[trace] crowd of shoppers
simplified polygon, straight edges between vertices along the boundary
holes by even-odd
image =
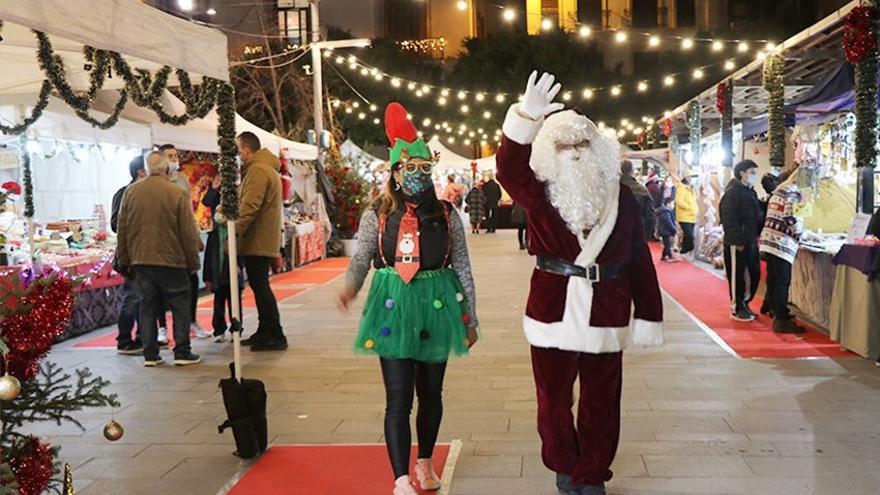
[[[169,344],[163,331],[166,311],[172,314],[175,365],[198,364],[202,359],[190,349],[191,332],[198,338],[213,336],[215,342],[225,341],[233,320],[226,225],[221,221],[215,221],[206,246],[202,243],[195,219],[189,178],[180,172],[178,153],[173,145],[165,145],[143,157],[137,157],[130,162],[131,182],[119,190],[112,200],[111,229],[117,233],[117,251],[114,266],[125,278],[119,316],[118,353],[132,355],[143,354],[146,367],[163,364],[159,350]],[[240,289],[243,283],[242,266],[254,293],[259,317],[258,329],[251,338],[241,341],[255,351],[285,350],[288,345],[281,323],[277,302],[269,282],[270,269],[281,250],[282,191],[278,157],[262,147],[256,135],[245,131],[237,139],[241,163],[240,217],[236,223],[239,260],[237,274]],[[208,289],[214,293],[213,333],[203,330],[196,317],[199,285],[198,273],[200,266],[199,253],[205,249],[203,279]],[[214,215],[220,207],[220,178],[217,174],[201,201]]]

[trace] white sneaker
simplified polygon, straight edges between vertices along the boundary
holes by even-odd
[[[226,341],[226,335],[225,333],[220,335],[214,336],[213,341],[215,343],[222,343]]]
[[[168,340],[167,329],[160,327],[158,330],[158,345],[161,347],[167,347],[169,344]]]
[[[396,479],[393,492],[393,495],[419,495],[415,488],[411,480],[409,475],[405,475]]]
[[[194,322],[191,326],[191,331],[195,333],[196,338],[209,338],[214,334],[206,330],[201,326],[199,322]]]

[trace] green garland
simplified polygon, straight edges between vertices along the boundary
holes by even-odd
[[[763,87],[768,93],[768,140],[770,148],[770,166],[780,170],[785,164],[785,140],[784,91],[784,77],[785,59],[783,55],[778,53],[772,53],[765,58],[763,69]]]
[[[693,100],[689,103],[688,114],[688,119],[689,139],[692,156],[692,162],[689,166],[695,166],[699,167],[701,163],[701,147],[702,129],[701,106],[698,101]]]
[[[6,126],[0,123],[0,132],[7,135],[18,135],[24,132],[35,122],[41,117],[43,112],[48,105],[52,89],[52,84],[47,81],[43,81],[37,102],[34,106],[29,116],[27,117],[19,124],[11,126]]]
[[[235,160],[237,149],[235,141],[235,94],[234,87],[230,84],[225,83],[220,86],[217,96],[217,108],[219,118],[218,135],[218,142],[220,150],[220,170],[222,175],[221,188],[221,195],[222,213],[225,218],[234,220],[239,217],[239,202],[237,182],[237,168]]]
[[[33,218],[35,211],[33,197],[33,187],[31,165],[30,154],[27,150],[26,143],[28,139],[24,136],[20,136],[20,149],[23,168],[23,174],[22,179],[24,202],[25,206],[24,211],[25,218]]]
[[[877,51],[873,51],[855,65],[855,102],[854,111],[856,119],[855,134],[855,159],[857,167],[864,167],[875,168],[877,159],[876,152],[878,115],[876,106],[878,58]]]

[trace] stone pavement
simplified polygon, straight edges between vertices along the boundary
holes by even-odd
[[[627,351],[625,358],[622,437],[610,494],[874,494],[880,484],[880,371],[866,360],[742,360],[729,356],[667,298],[668,345],[661,349]],[[195,349],[207,362],[197,367],[144,369],[140,358],[117,356],[114,351],[73,349],[71,341],[55,347],[50,358],[66,366],[87,366],[111,381],[124,406],[111,414],[126,427],[124,439],[111,444],[100,433],[112,411],[90,411],[81,415],[86,432],[69,427],[41,426],[35,430],[63,447],[61,457],[73,465],[78,495],[151,494],[214,495],[248,464],[232,456],[231,432],[219,436],[216,427],[225,417],[217,384],[231,358],[231,345],[197,341]],[[440,441],[461,439],[464,443],[451,492],[457,495],[495,494],[554,495],[553,476],[542,466],[535,424],[535,400],[527,347],[519,325],[533,260],[517,250],[512,233],[471,237],[483,339],[471,357],[450,362],[445,395],[445,415]],[[245,353],[245,375],[264,380],[269,391],[270,440],[275,443],[376,443],[382,441],[383,386],[376,360],[351,354],[359,307],[346,316],[338,314],[333,298],[341,283],[340,279],[284,302],[281,311],[292,349],[285,353]]]

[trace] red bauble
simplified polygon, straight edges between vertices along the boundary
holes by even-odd
[[[54,471],[52,449],[51,445],[41,442],[35,437],[28,437],[27,454],[9,460],[9,464],[15,474],[16,480],[19,483],[19,495],[40,495],[46,490]]]
[[[672,120],[671,118],[667,118],[664,122],[663,127],[663,135],[667,137],[670,137],[672,133]]]
[[[36,375],[38,368],[38,361],[44,357],[51,347],[54,341],[67,327],[72,313],[73,303],[73,287],[71,282],[58,271],[47,275],[39,276],[31,282],[25,295],[16,301],[14,313],[2,319],[2,325],[4,329],[3,337],[11,351],[5,356],[9,373],[23,381],[31,379]]]
[[[716,108],[719,113],[723,115],[728,108],[729,103],[727,97],[727,87],[726,83],[722,83],[718,84],[716,92]]]
[[[844,30],[843,41],[843,47],[847,60],[852,64],[856,64],[860,62],[871,53],[877,51],[877,39],[874,27],[877,20],[880,16],[880,10],[873,7],[863,6],[859,6],[852,9],[847,16]]]

